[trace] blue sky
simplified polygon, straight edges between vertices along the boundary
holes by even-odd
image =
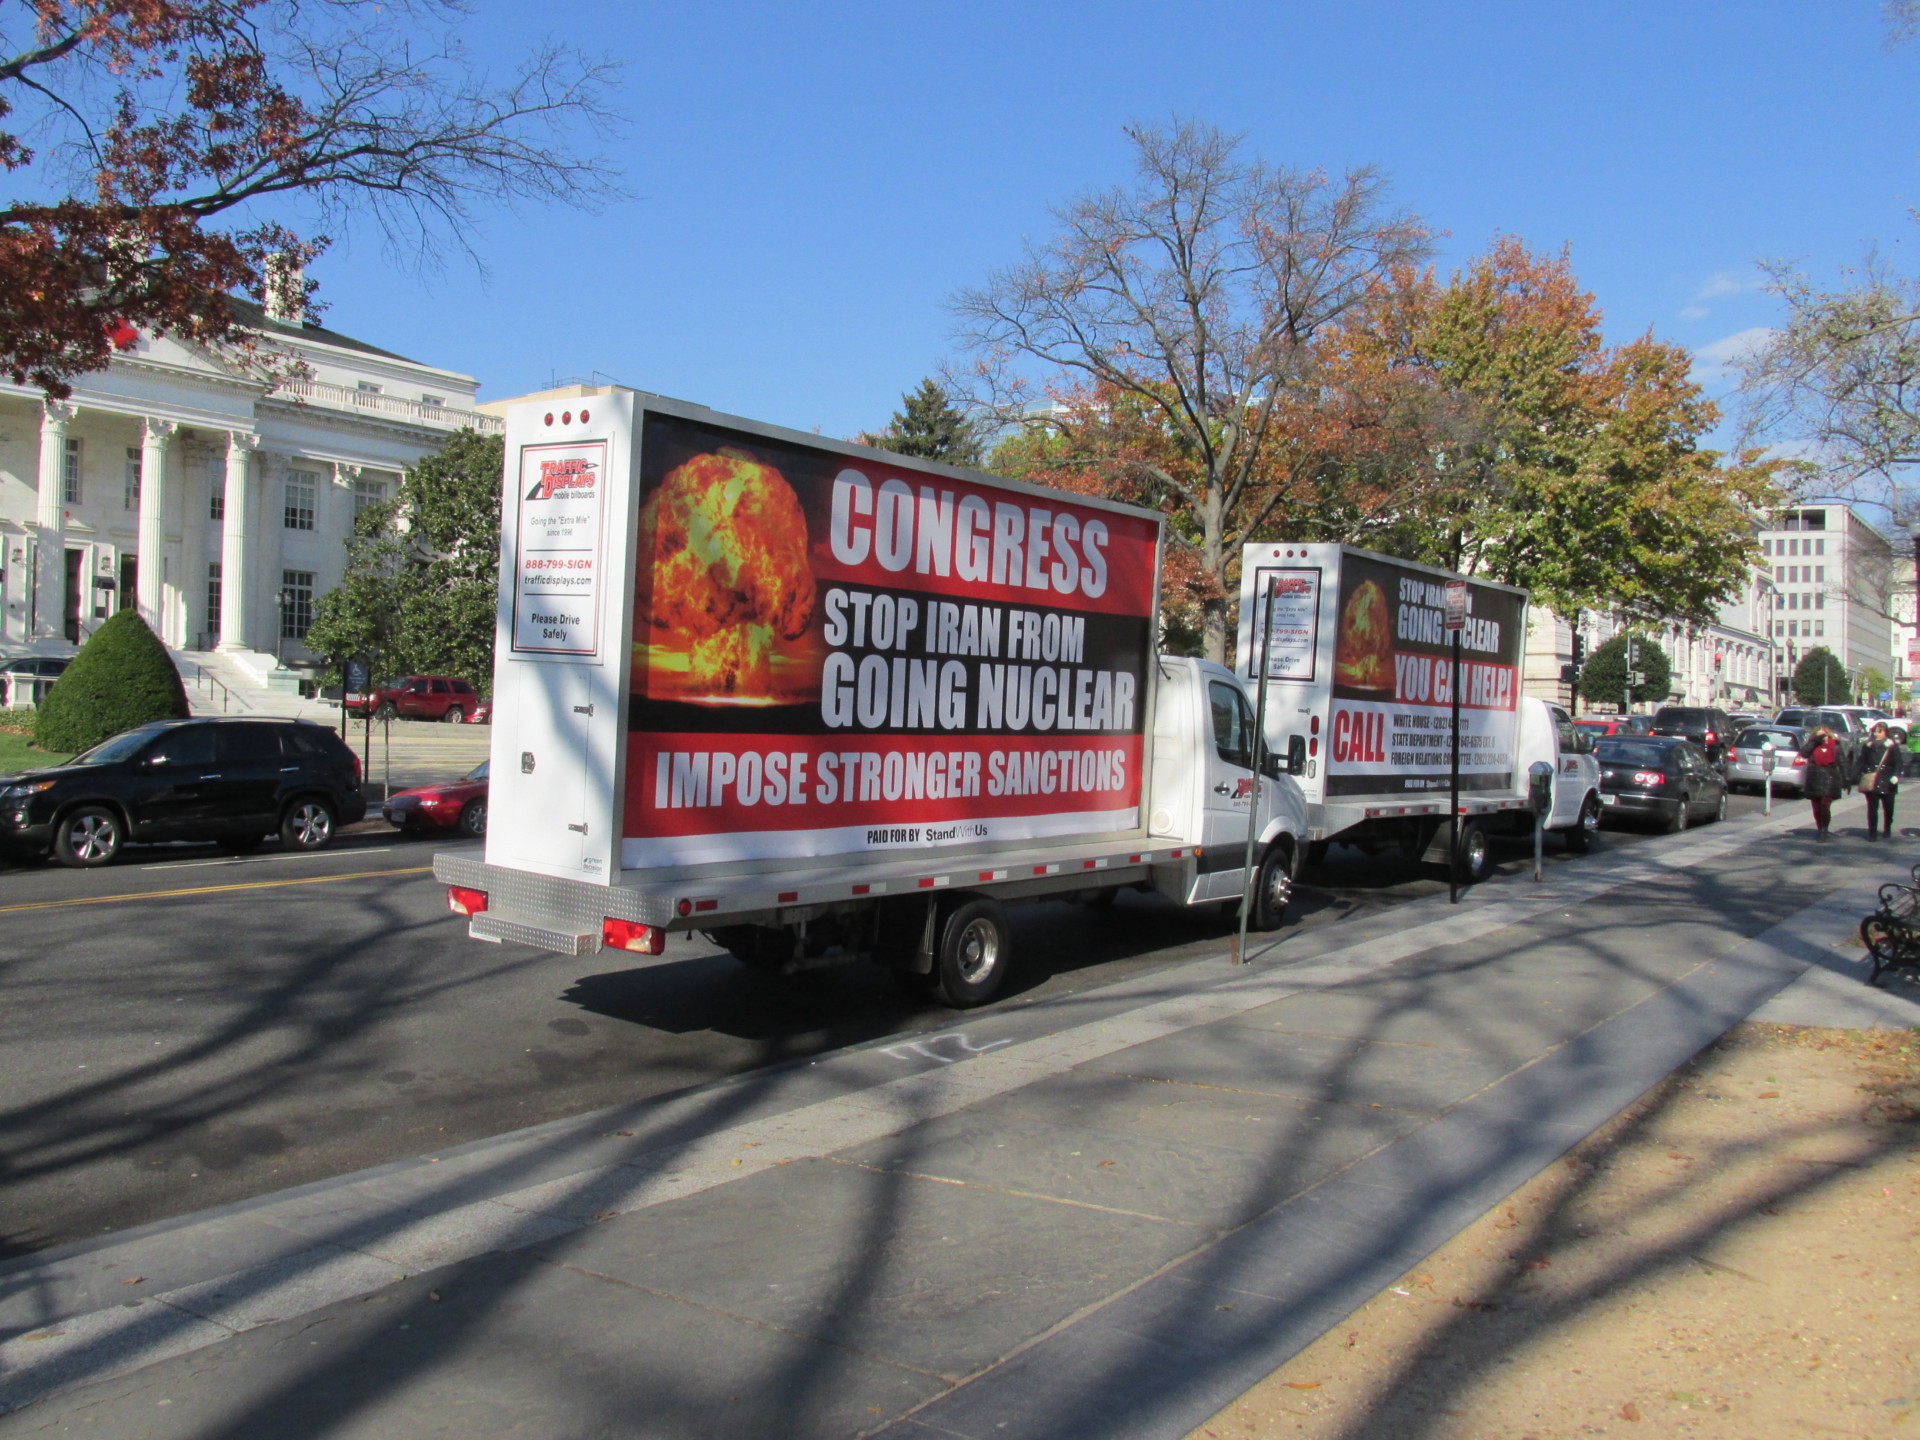
[[[1022,237],[1047,233],[1049,204],[1128,178],[1123,123],[1185,113],[1246,134],[1250,150],[1289,166],[1380,165],[1394,180],[1397,198],[1443,232],[1441,263],[1459,263],[1505,232],[1543,249],[1570,245],[1576,273],[1598,298],[1615,341],[1649,330],[1704,353],[1707,379],[1728,338],[1769,323],[1776,310],[1755,288],[1757,258],[1790,257],[1828,276],[1872,243],[1904,267],[1920,239],[1907,207],[1920,204],[1920,45],[1887,52],[1876,0],[1749,0],[1745,3],[1293,3],[918,4],[574,3],[559,14],[481,0],[469,31],[475,52],[497,63],[547,35],[626,62],[619,99],[631,122],[613,153],[634,196],[595,216],[560,210],[492,214],[470,239],[488,273],[457,258],[427,277],[394,264],[372,236],[341,245],[316,266],[330,325],[419,359],[479,375],[487,399],[593,374],[764,420],[841,436],[878,425],[951,348],[946,297],[1016,256]]]

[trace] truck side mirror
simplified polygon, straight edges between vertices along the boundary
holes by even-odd
[[[1306,758],[1307,746],[1305,737],[1298,735],[1291,735],[1288,740],[1286,760],[1286,773],[1295,776],[1304,775],[1306,768]]]

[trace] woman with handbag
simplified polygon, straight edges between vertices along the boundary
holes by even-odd
[[[1894,806],[1903,758],[1890,736],[1887,726],[1884,722],[1873,725],[1869,742],[1863,753],[1860,786],[1868,801],[1868,840],[1879,839],[1881,822],[1884,821],[1884,833],[1891,839]]]
[[[1832,732],[1823,726],[1808,733],[1802,741],[1802,753],[1807,759],[1802,790],[1810,804],[1816,826],[1816,838],[1824,842],[1830,838],[1831,810],[1832,801],[1840,792],[1842,779],[1839,748]]]

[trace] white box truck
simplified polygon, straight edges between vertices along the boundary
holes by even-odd
[[[1155,656],[1161,515],[754,423],[657,397],[621,392],[514,408],[507,421],[488,829],[482,857],[443,853],[435,867],[474,937],[584,955],[607,946],[658,956],[671,932],[702,931],[749,965],[786,969],[871,957],[955,1007],[983,1003],[1001,987],[1011,956],[1006,904],[1141,887],[1189,904],[1239,900],[1244,858],[1258,862],[1250,923],[1271,929],[1284,913],[1305,829],[1299,790],[1270,763],[1256,780],[1247,689],[1223,666]]]
[[[1578,852],[1589,848],[1600,816],[1598,769],[1589,738],[1577,732],[1563,707],[1520,693],[1528,597],[1524,591],[1336,543],[1258,543],[1243,547],[1238,672],[1256,686],[1265,653],[1265,728],[1270,747],[1295,757],[1311,862],[1337,841],[1375,853],[1391,848],[1458,863],[1460,877],[1476,882],[1492,871],[1489,836],[1527,834],[1535,823],[1528,789],[1534,765],[1551,766],[1551,792],[1543,824]],[[1464,582],[1466,610],[1459,634],[1458,834],[1447,824],[1453,785],[1454,633],[1446,627],[1449,582]]]

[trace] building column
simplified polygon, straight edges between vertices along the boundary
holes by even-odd
[[[43,402],[38,472],[36,568],[31,636],[35,639],[64,639],[65,560],[64,555],[64,459],[68,425],[76,413],[72,405],[50,400]]]
[[[165,631],[164,600],[164,556],[167,460],[171,442],[178,429],[177,423],[148,417],[144,423],[137,561],[137,602],[140,615],[164,643],[173,643]]]
[[[222,602],[220,651],[248,649],[249,624],[250,550],[248,529],[250,512],[250,457],[259,444],[258,435],[231,432],[225,460],[225,494],[222,539]]]

